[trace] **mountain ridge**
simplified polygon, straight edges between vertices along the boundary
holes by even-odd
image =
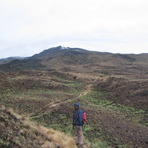
[[[112,74],[113,75],[134,75],[135,73],[142,77],[148,77],[148,54],[115,54],[106,52],[102,52],[90,51],[84,49],[78,48],[74,48],[58,46],[59,47],[55,47],[47,49],[39,53],[27,58],[23,59],[16,59],[6,63],[0,65],[0,71],[10,71],[31,70],[44,70],[51,71],[58,70],[66,72],[75,72],[99,74],[108,75]]]
[[[137,54],[131,53],[124,54],[126,53],[116,53],[106,52],[94,51],[81,48],[75,47],[72,48],[70,47],[56,46],[58,47],[52,47],[44,50],[38,53],[33,55],[33,56],[22,57],[18,56],[17,57],[13,56],[15,57],[0,58],[0,64],[0,65],[4,63],[1,63],[2,61],[5,62],[3,61],[11,62],[13,60],[17,60],[15,59],[22,60],[29,58],[39,58],[44,56],[48,54],[49,56],[49,54],[53,54],[57,52],[64,51],[74,51],[81,52],[85,53],[83,52],[91,53],[102,54],[106,54],[121,55],[127,55],[125,56],[131,55],[133,56],[144,55],[148,56],[148,53],[141,53]]]

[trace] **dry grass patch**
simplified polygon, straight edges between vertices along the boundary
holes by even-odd
[[[11,138],[6,139],[2,139],[4,142],[10,144],[7,146],[13,145],[14,148],[16,146],[21,147],[26,147],[30,148],[30,145],[32,145],[32,147],[41,148],[76,148],[75,142],[73,138],[61,132],[51,129],[46,128],[42,126],[39,126],[32,122],[27,117],[16,114],[12,109],[6,109],[5,106],[1,106],[0,113],[1,111],[0,118],[1,118],[3,122],[1,124],[6,127],[5,135],[8,137],[14,136],[12,140],[10,140]],[[5,131],[0,131],[1,134]],[[21,143],[22,139],[25,142]],[[11,118],[11,121],[7,119]],[[13,144],[11,144],[11,143],[13,139]],[[10,124],[5,124],[7,122]],[[8,128],[10,130],[7,132]],[[0,128],[0,130],[2,130],[2,128]],[[12,135],[9,134],[11,133]]]

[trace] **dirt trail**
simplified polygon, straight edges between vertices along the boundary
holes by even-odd
[[[144,126],[138,125],[129,121],[124,117],[110,110],[94,105],[89,103],[89,107],[86,105],[84,108],[88,115],[88,124],[90,124],[90,126],[93,122],[94,129],[94,133],[100,132],[100,127],[102,132],[108,135],[109,139],[107,140],[115,141],[119,140],[121,144],[128,144],[134,146],[134,148],[147,148],[148,146],[148,128]],[[41,116],[51,111],[56,108],[56,109],[63,110],[64,107],[67,113],[71,112],[71,108],[72,109],[69,104],[71,104],[72,99],[67,99],[67,100],[60,102],[53,102],[45,106],[39,111],[33,115],[32,116],[32,117],[37,116]],[[90,84],[88,85],[87,85],[84,91],[80,93],[76,99],[80,97],[89,93],[92,89],[92,85]],[[115,144],[113,141],[113,147],[116,147],[116,141]],[[88,104],[88,102],[85,103]]]
[[[54,109],[59,107],[61,105],[65,103],[67,103],[71,100],[69,99],[61,102],[53,102],[48,104],[44,106],[38,111],[35,113],[29,115],[31,118],[37,116],[41,116],[47,113],[48,113]]]
[[[61,102],[57,101],[56,102],[52,102],[44,106],[38,111],[35,113],[29,115],[30,117],[41,116],[51,111],[56,108],[57,108],[61,105],[63,104],[67,104],[73,100],[78,98],[87,94],[92,90],[92,86],[94,85],[90,84],[88,85],[87,85],[84,91],[80,93],[77,97],[65,100]]]
[[[92,90],[92,86],[94,85],[90,84],[86,86],[84,91],[80,93],[80,94],[77,98],[81,97],[82,96],[86,95]]]

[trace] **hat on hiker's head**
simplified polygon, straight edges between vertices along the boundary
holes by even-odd
[[[79,107],[80,106],[79,103],[75,102],[77,103],[74,103],[75,108],[76,107]]]

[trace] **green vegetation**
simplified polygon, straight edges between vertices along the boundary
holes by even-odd
[[[110,101],[106,99],[107,93],[108,92],[103,92],[94,90],[85,95],[80,97],[80,98],[85,100],[86,101],[90,102],[92,106],[93,105],[103,107],[107,109],[110,109],[125,116],[127,117],[125,118],[130,117],[127,119],[132,120],[132,122],[139,123],[139,122],[143,116],[145,112],[144,110],[141,110],[126,106],[121,104],[117,104],[112,101]],[[144,124],[145,126],[145,123]]]
[[[119,145],[119,148],[132,148],[132,146],[124,145]]]
[[[18,80],[26,79],[28,77],[24,75],[19,75],[14,77],[9,77],[6,79],[10,82],[14,82]]]
[[[70,135],[72,134],[72,124],[71,124],[72,122],[70,117],[66,116],[66,114],[61,113],[55,109],[53,110],[52,111],[42,115],[43,116],[36,116],[31,118],[31,120],[37,122],[35,123],[40,124],[48,128],[53,128],[54,130],[58,130]]]
[[[105,142],[103,142],[98,139],[96,139],[92,145],[91,143],[91,147],[94,148],[111,148],[111,146],[107,146],[109,145]]]
[[[53,102],[58,102],[66,100],[70,98],[74,98],[75,97],[81,92],[84,85],[82,82],[75,81],[63,79],[54,76],[52,77],[47,76],[43,77],[40,77],[40,75],[31,76],[30,78],[26,75],[16,75],[18,76],[11,77],[7,77],[8,83],[9,81],[8,86],[6,89],[0,90],[0,102],[8,107],[11,107],[16,110],[22,113],[32,113],[35,111],[39,110],[48,104],[52,103]]]
[[[54,111],[45,114],[41,116],[38,116],[31,118],[33,121],[37,122],[37,124],[40,124],[48,128],[52,128],[56,130],[58,130],[70,135],[74,136],[74,132],[72,126],[72,124],[71,115],[66,116],[66,114],[63,114],[62,111],[60,112],[57,110],[52,110]],[[99,146],[101,148],[112,148],[108,145],[110,144],[109,142],[105,142],[105,138],[106,138],[104,134],[100,132],[96,133],[94,133],[94,127],[88,124],[86,124],[83,128],[83,133],[85,137],[85,142],[93,148],[99,148],[96,146]]]
[[[86,85],[84,82],[80,82],[75,80],[70,80],[62,78],[57,76],[53,76],[45,75],[46,76],[38,75],[33,76],[23,75],[16,76],[7,78],[9,85],[4,89],[0,90],[0,103],[12,108],[16,111],[20,113],[25,114],[30,117],[30,119],[40,125],[42,125],[48,128],[52,128],[63,132],[68,134],[74,136],[72,125],[72,107],[74,102],[77,101],[87,110],[91,112],[92,110],[94,111],[98,109],[109,112],[113,112],[116,114],[124,116],[127,119],[137,124],[140,124],[141,118],[144,118],[145,111],[122,105],[123,104],[117,104],[114,102],[107,99],[108,92],[103,91],[91,90],[84,90]],[[105,130],[98,126],[97,122],[99,121],[99,117],[97,121],[91,121],[92,117],[88,117],[88,123],[84,126],[83,131],[84,129],[85,143],[92,148],[110,148],[116,146],[120,148],[130,148],[129,145],[121,145],[121,142],[118,137],[115,137],[114,140],[111,138]],[[6,145],[5,141],[0,141],[0,145]],[[147,123],[143,122],[142,125],[147,125]],[[55,106],[50,108],[50,106],[58,104]]]
[[[4,141],[0,139],[0,147],[5,148],[7,148],[9,144],[9,143]]]

